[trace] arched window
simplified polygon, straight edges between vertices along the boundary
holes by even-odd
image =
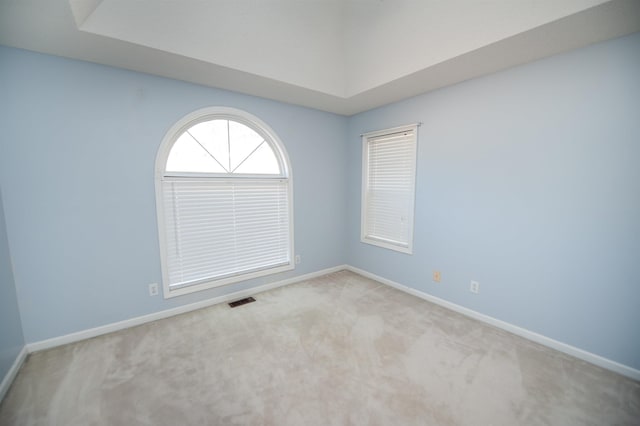
[[[292,193],[290,167],[285,150],[275,134],[265,123],[245,112],[229,108],[207,108],[188,115],[173,126],[164,138],[156,160],[156,193],[165,298],[292,269],[293,238]]]

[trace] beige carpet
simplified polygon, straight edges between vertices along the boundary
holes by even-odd
[[[0,407],[0,425],[471,425],[640,425],[640,384],[626,378],[514,336],[354,274],[341,272],[256,295],[256,302],[233,309],[220,305],[101,337],[30,355]]]

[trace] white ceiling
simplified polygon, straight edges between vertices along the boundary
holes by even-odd
[[[0,44],[99,63],[241,92],[348,115],[471,78],[596,42],[640,31],[640,0],[132,0],[0,0]]]

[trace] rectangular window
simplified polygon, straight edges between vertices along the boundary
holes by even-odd
[[[412,253],[414,213],[417,136],[417,124],[363,134],[363,170],[361,220],[361,241],[370,244],[410,254]]]

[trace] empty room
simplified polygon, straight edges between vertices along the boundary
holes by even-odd
[[[0,425],[639,425],[640,415],[640,0],[135,0],[0,0]]]

